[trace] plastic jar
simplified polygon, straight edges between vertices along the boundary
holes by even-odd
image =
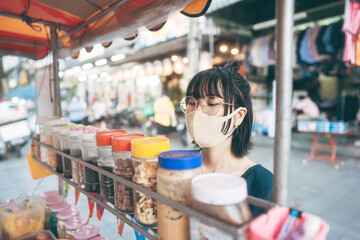
[[[66,209],[71,207],[70,203],[63,201],[61,202],[59,202],[50,206],[50,222],[49,220],[50,229],[49,229],[57,238],[57,225],[58,219],[57,214],[62,211]]]
[[[112,173],[115,166],[112,156],[112,152],[111,139],[112,135],[117,134],[126,133],[126,130],[107,130],[105,131],[101,131],[96,134],[96,139],[97,149],[99,156],[98,163],[97,161],[99,167],[107,171]],[[114,190],[113,179],[99,173],[100,187],[100,196],[110,203],[114,203]]]
[[[161,137],[150,137],[148,138],[143,138],[134,140],[131,142],[132,162],[134,170],[133,182],[150,190],[156,192],[156,180],[158,165],[158,154],[162,152],[170,150],[170,144],[169,139]],[[149,228],[154,228],[157,224],[157,204],[155,200],[141,192],[135,190],[133,193],[134,201],[134,217],[139,223],[148,227]]]
[[[82,133],[83,129],[80,127],[74,127],[70,129],[69,135],[70,151],[70,155],[77,158],[82,158]],[[83,165],[80,164],[75,162],[76,161],[71,161],[72,171],[72,176],[74,183],[79,184],[80,182],[80,186],[84,186],[84,174]]]
[[[213,217],[233,225],[235,226],[239,226],[251,220],[251,212],[246,201],[247,195],[247,185],[245,179],[234,175],[218,173],[211,173],[198,176],[192,179],[191,186],[193,200],[191,204],[193,208],[205,213]],[[198,240],[206,238],[211,239],[227,240],[234,239],[230,235],[218,229],[207,224],[201,223],[199,220],[191,218],[190,222],[191,228],[191,240]]]
[[[121,134],[112,136],[112,154],[115,166],[114,173],[116,175],[124,178],[131,181],[134,173],[131,157],[131,142],[135,139],[144,138],[145,136],[144,134],[136,133],[130,133],[128,134]],[[133,198],[133,193],[132,188],[120,183],[115,181],[114,186],[114,205],[119,211],[129,213],[133,213],[134,209]]]
[[[69,135],[71,126],[64,126],[60,128],[60,141],[61,151],[65,153],[70,155],[70,150]],[[65,178],[72,178],[72,174],[71,161],[69,158],[62,156],[63,162],[63,174]]]
[[[91,128],[84,128],[83,130],[82,141],[82,157],[84,161],[92,164],[96,166],[97,166],[97,161],[99,158],[98,152],[96,146],[96,130],[95,128],[89,129]],[[86,191],[95,193],[99,193],[99,176],[98,172],[91,169],[85,166],[84,169],[84,187]]]
[[[61,126],[53,126],[52,129],[53,147],[58,150],[61,150],[60,139],[60,130]],[[55,155],[56,161],[56,166],[55,170],[59,173],[63,173],[63,169],[62,156],[56,153]]]
[[[157,174],[157,192],[162,195],[180,203],[184,205],[190,206],[191,202],[191,180],[198,175],[202,173],[201,164],[202,166],[202,157],[199,151],[181,150],[163,152],[158,155],[159,161],[159,168]],[[189,216],[161,202],[158,202],[158,234],[162,240],[186,240],[190,239],[190,227]]]
[[[76,231],[74,235],[74,239],[77,240],[89,240],[100,236],[99,231],[99,227],[95,225],[86,225],[81,227],[77,230]]]
[[[51,195],[47,197],[43,198],[45,199],[45,227],[48,229],[50,229],[50,217],[51,213],[50,208],[51,206],[57,203],[65,201],[64,200],[64,196],[61,195],[60,196],[58,192],[57,195]]]
[[[89,218],[85,216],[75,216],[66,221],[65,225],[66,229],[66,239],[73,240],[74,240],[74,235],[76,230],[85,225],[88,224],[89,220]]]
[[[68,208],[59,212],[57,216],[58,217],[57,228],[58,238],[62,239],[66,238],[66,229],[65,224],[67,220],[80,214],[80,210],[79,209],[74,207],[69,207],[71,208]]]

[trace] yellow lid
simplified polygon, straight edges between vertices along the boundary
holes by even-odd
[[[170,150],[170,143],[168,138],[160,137],[148,137],[146,138],[142,138],[133,140],[131,143],[131,148],[132,156],[135,157],[140,158],[144,158],[157,157],[159,153]]]

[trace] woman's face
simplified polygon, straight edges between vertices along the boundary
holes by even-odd
[[[193,97],[186,97],[186,113],[188,114],[195,111],[201,111],[206,114],[210,116],[214,116],[219,117],[223,116],[224,112],[224,105],[226,104],[221,97],[213,96],[206,96],[203,98],[199,98],[197,99]]]

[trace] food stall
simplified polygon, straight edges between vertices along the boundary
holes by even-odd
[[[145,26],[151,30],[157,30],[161,28],[169,14],[179,11],[188,16],[195,17],[204,15],[211,2],[203,0],[187,1],[142,1],[138,0],[124,1],[106,1],[101,4],[86,4],[87,1],[72,1],[60,3],[49,1],[22,0],[16,4],[8,1],[0,4],[0,20],[4,22],[2,26],[4,34],[0,36],[0,51],[4,53],[22,55],[38,59],[45,57],[50,49],[52,53],[52,71],[53,75],[50,81],[51,111],[47,114],[60,117],[61,113],[57,59],[68,55],[78,56],[80,48],[85,47],[91,49],[94,43],[102,42],[104,47],[109,46],[111,39],[121,36],[128,40],[136,37],[138,27]],[[59,179],[68,183],[90,199],[103,207],[147,238],[156,240],[156,234],[147,230],[146,225],[133,221],[133,218],[116,210],[111,203],[97,197],[82,188],[80,166],[90,169],[104,177],[108,181],[115,181],[156,200],[199,221],[215,227],[227,233],[231,239],[238,239],[244,237],[250,223],[249,221],[242,222],[241,227],[232,225],[202,212],[173,200],[147,188],[85,161],[64,151],[58,149],[47,142],[35,137],[33,141],[38,148],[49,150],[62,157],[65,167],[65,158],[77,169],[74,173],[78,180],[71,180],[55,170],[48,160],[44,160],[39,151],[34,148],[31,155],[33,161],[40,165],[50,172],[59,176]],[[290,60],[291,46],[288,40],[292,38],[292,24],[294,1],[284,1],[278,1],[277,7],[278,29],[279,42],[277,40],[279,65],[277,72],[278,85],[277,94],[277,128],[275,146],[275,201],[282,205],[286,205],[287,167],[290,145],[290,106],[285,103],[290,103],[291,81]],[[267,209],[273,209],[276,204],[247,196],[246,201],[250,204]],[[323,228],[326,236],[326,227]],[[279,224],[285,219],[280,219]]]

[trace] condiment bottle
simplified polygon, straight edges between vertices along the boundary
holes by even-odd
[[[66,238],[66,229],[65,224],[67,220],[75,216],[77,216],[80,214],[80,210],[79,209],[74,207],[69,207],[71,208],[68,208],[59,212],[57,216],[58,218],[57,228],[58,238],[62,239]]]
[[[74,235],[76,230],[85,225],[88,224],[89,220],[89,218],[85,216],[75,216],[66,221],[65,225],[66,229],[66,238],[70,240],[74,240]]]
[[[51,206],[57,203],[65,201],[64,200],[64,196],[60,195],[59,194],[57,190],[57,195],[52,195],[55,193],[51,193],[51,195],[45,197],[45,227],[48,229],[50,229],[50,217],[51,213],[50,208]]]
[[[71,126],[64,126],[60,128],[60,141],[61,151],[69,155],[70,155],[70,150],[69,135]],[[63,174],[65,178],[72,178],[72,174],[71,161],[69,158],[63,156]]]
[[[52,129],[53,147],[58,150],[61,150],[60,139],[60,130],[61,126],[60,126],[56,125],[58,126],[53,126]],[[63,169],[62,156],[56,153],[55,155],[56,157],[56,168],[55,170],[59,173],[63,173]]]
[[[97,160],[99,159],[99,155],[98,152],[96,148],[96,137],[97,129],[93,127],[85,127],[87,128],[83,128],[82,143],[82,157],[84,161],[92,164],[96,166],[97,166]],[[85,166],[84,169],[84,186],[86,191],[95,193],[99,193],[99,176],[98,172],[91,169]]]
[[[134,173],[131,157],[131,142],[135,139],[144,138],[145,136],[144,134],[136,133],[130,133],[128,134],[120,134],[112,136],[112,154],[115,166],[114,173],[116,175],[124,178],[131,181]],[[115,181],[114,186],[114,205],[119,211],[129,213],[133,213],[134,209],[133,198],[133,193],[132,188],[128,187],[125,185]]]
[[[77,230],[76,231],[74,235],[74,239],[77,240],[89,240],[100,236],[99,231],[99,227],[95,225],[86,225],[81,227]]]
[[[57,238],[57,225],[58,219],[57,214],[62,211],[66,209],[71,207],[71,206],[68,202],[62,201],[63,202],[59,202],[50,206],[50,212],[51,210],[50,217],[50,230]]]
[[[98,132],[96,136],[96,140],[97,148],[99,156],[98,163],[97,161],[99,167],[109,172],[113,173],[114,165],[112,156],[111,135],[125,133],[127,132],[124,130],[106,130],[104,131]],[[112,178],[110,178],[100,173],[100,196],[110,203],[114,203],[114,189],[113,182]]]
[[[246,200],[247,196],[247,187],[246,180],[238,176],[228,174],[216,173],[209,173],[200,175],[192,179],[191,186],[193,200],[191,204],[193,208],[205,213],[211,216],[235,226],[239,226],[251,220],[252,216]],[[207,224],[201,223],[198,219],[191,218],[191,240],[199,240],[204,238],[218,240],[227,240],[233,239],[230,235],[222,231]]]
[[[134,171],[133,182],[150,190],[156,192],[156,180],[158,165],[158,154],[162,152],[170,150],[170,144],[169,139],[161,137],[150,137],[148,138],[144,138],[133,140],[131,143],[132,160]],[[152,198],[139,191],[133,191],[134,203],[134,216],[137,222],[150,228],[156,227],[157,221],[157,212],[156,201]]]
[[[83,130],[82,127],[77,126],[70,129],[69,138],[70,148],[70,152],[71,156],[78,158],[82,158],[82,146],[81,148],[82,140],[82,134]],[[80,184],[81,187],[84,183],[84,174],[83,165],[80,164],[75,162],[76,161],[71,161],[72,171],[72,176],[74,183],[79,184]]]
[[[175,151],[171,151],[163,152],[158,155],[159,161],[159,168],[157,174],[157,192],[162,195],[167,197],[184,205],[190,206],[191,202],[191,180],[197,175],[201,174],[202,157],[199,151],[181,150],[177,150]],[[186,240],[190,239],[190,227],[189,216],[161,202],[158,202],[158,234],[162,240]]]

